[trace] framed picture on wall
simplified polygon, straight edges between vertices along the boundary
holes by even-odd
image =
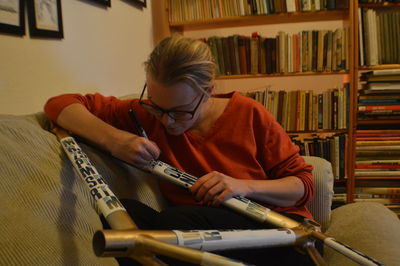
[[[105,6],[111,7],[111,0],[91,0],[89,1],[95,2],[101,4]]]
[[[25,0],[0,0],[0,33],[4,33],[22,36],[25,34],[25,27],[24,10]]]
[[[148,0],[132,0],[130,1],[134,1],[132,2],[138,5],[143,7],[147,7],[147,3],[145,2]]]
[[[27,0],[27,5],[30,37],[37,37],[63,38],[63,28],[62,17],[61,0]]]

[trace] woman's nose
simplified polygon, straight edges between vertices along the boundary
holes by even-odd
[[[160,119],[161,123],[166,126],[171,124],[175,122],[176,121],[167,114],[168,113],[163,113],[163,114]]]

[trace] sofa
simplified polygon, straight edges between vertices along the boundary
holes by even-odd
[[[49,131],[50,123],[42,112],[26,115],[0,115],[0,169],[1,179],[0,194],[2,203],[0,209],[0,265],[119,265],[113,257],[96,257],[92,249],[92,240],[94,233],[102,228],[98,210],[84,183],[76,173],[63,151],[56,137]],[[400,243],[400,222],[396,215],[381,204],[373,203],[360,203],[348,204],[331,211],[331,204],[333,181],[331,165],[326,161],[315,157],[304,157],[308,163],[313,164],[317,190],[316,196],[309,206],[315,218],[322,226],[324,232],[387,265],[400,265],[399,247]],[[163,209],[166,205],[158,190],[156,179],[149,174],[114,159],[104,152],[82,142],[80,145],[117,197],[137,199],[157,210]],[[357,265],[349,259],[326,247],[324,257],[329,265]]]

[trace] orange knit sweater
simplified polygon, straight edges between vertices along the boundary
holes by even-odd
[[[166,133],[161,123],[153,116],[142,109],[137,100],[120,100],[114,97],[106,97],[99,94],[89,94],[84,96],[77,94],[69,94],[53,97],[46,103],[45,108],[46,115],[55,122],[62,109],[72,103],[80,103],[86,106],[88,110],[108,123],[120,129],[135,132],[135,127],[128,115],[128,109],[134,109],[150,139],[157,143],[161,151],[161,155],[159,159],[190,174],[199,177],[214,170],[238,179],[275,179],[294,175],[301,179],[305,188],[304,196],[297,202],[296,206],[283,208],[261,203],[267,207],[279,212],[285,212],[298,214],[308,218],[312,217],[305,204],[313,198],[314,186],[312,175],[312,166],[305,163],[298,153],[298,147],[292,144],[291,140],[282,128],[266,110],[263,106],[251,99],[243,96],[236,92],[214,96],[231,98],[224,112],[217,120],[211,129],[203,136],[199,136],[190,131],[178,136],[172,136]],[[160,188],[165,197],[173,205],[201,204],[193,200],[189,192],[166,182],[160,182]]]

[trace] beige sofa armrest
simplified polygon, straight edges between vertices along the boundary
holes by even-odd
[[[311,164],[313,167],[313,174],[315,189],[314,198],[307,205],[313,216],[316,221],[321,224],[322,230],[325,231],[329,223],[331,214],[331,208],[333,192],[333,187],[334,179],[332,171],[331,163],[324,159],[319,157],[309,156],[302,156],[307,164]]]
[[[400,221],[396,215],[382,204],[376,203],[370,203],[365,202],[359,203],[348,204],[333,210],[332,215],[331,222],[326,234],[333,236],[336,239],[373,258],[386,265],[400,265]],[[339,265],[359,265],[329,248],[325,248],[324,257],[330,266]]]

